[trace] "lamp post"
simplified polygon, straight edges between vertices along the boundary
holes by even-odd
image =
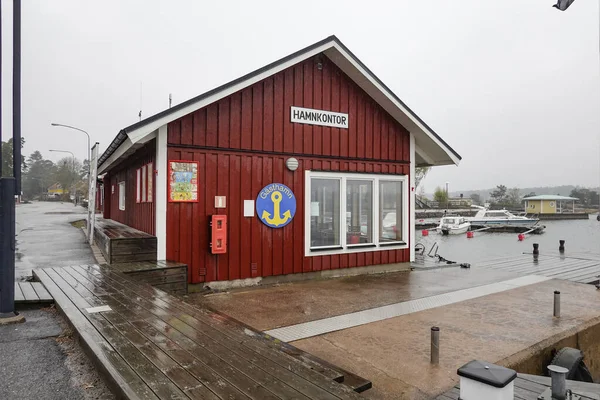
[[[90,164],[91,166],[91,158],[90,153],[91,149],[90,142],[90,136],[88,132],[79,128],[68,125],[56,123],[51,123],[51,126],[58,127],[62,127],[66,128],[71,129],[85,133],[87,137],[87,146],[88,174],[88,189],[89,191],[90,182],[91,176],[90,178],[91,169]]]
[[[446,187],[446,208],[448,211],[449,205],[449,182],[447,182],[445,183]]]
[[[75,156],[71,151],[61,150],[48,150],[51,152],[58,152],[67,153],[71,154],[72,158],[72,167],[74,174],[75,172]],[[76,204],[76,198],[75,181],[73,181],[73,185],[74,207]]]

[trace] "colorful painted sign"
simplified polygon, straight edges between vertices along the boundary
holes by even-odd
[[[198,162],[188,161],[169,161],[169,202],[198,202]]]
[[[258,194],[256,202],[256,207],[257,213],[262,222],[266,225],[273,228],[280,228],[290,223],[295,215],[296,209],[296,199],[291,189],[285,185],[278,183],[271,183],[263,188]]]

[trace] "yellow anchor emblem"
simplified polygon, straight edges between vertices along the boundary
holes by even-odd
[[[273,214],[275,215],[271,219],[271,214],[265,210],[263,212],[261,218],[262,219],[275,226],[278,226],[286,223],[290,219],[292,218],[290,210],[285,211],[283,214],[283,219],[280,215],[280,203],[282,199],[282,194],[278,191],[274,191],[271,195],[271,199],[274,205]]]

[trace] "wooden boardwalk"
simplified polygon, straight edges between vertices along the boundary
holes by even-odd
[[[62,311],[77,333],[84,348],[101,368],[118,397],[134,399],[356,399],[361,397],[350,388],[334,381],[280,350],[274,342],[265,341],[260,335],[244,326],[209,310],[196,308],[169,294],[145,284],[140,284],[130,277],[107,266],[90,265],[33,270],[34,274],[54,297],[58,308]]]
[[[514,383],[514,400],[537,400],[539,395],[543,393],[546,389],[550,387],[550,378],[546,377],[524,374],[519,374]],[[571,381],[567,381],[567,388],[572,390],[574,394],[578,394],[584,400],[600,400],[600,384],[594,384]],[[459,398],[460,392],[459,385],[457,385],[449,391],[437,397],[436,400],[455,400]]]
[[[597,283],[600,279],[600,254],[588,253],[566,253],[561,255],[558,252],[554,253],[545,253],[538,256],[536,260],[532,254],[521,254],[510,257],[493,259],[480,262],[471,263],[471,268],[485,268],[513,272],[520,275],[539,275],[549,277],[555,279],[562,279],[580,283],[593,284]],[[447,264],[443,262],[438,262],[433,258],[425,256],[422,262],[416,262],[411,265],[415,270],[424,269],[431,269],[445,267],[458,267],[458,264]],[[468,259],[462,260],[455,260],[460,263],[469,262]]]
[[[15,282],[15,304],[35,304],[52,303],[54,299],[40,282]]]

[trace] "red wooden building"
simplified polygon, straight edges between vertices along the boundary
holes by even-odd
[[[460,156],[414,113],[336,38],[332,36],[249,74],[121,130],[99,160],[99,173],[104,174],[103,203],[104,216],[157,237],[157,258],[188,263],[190,283],[233,280],[334,269],[409,262],[413,256],[414,234],[414,167],[458,164]],[[224,238],[210,229],[213,215],[226,216]]]

